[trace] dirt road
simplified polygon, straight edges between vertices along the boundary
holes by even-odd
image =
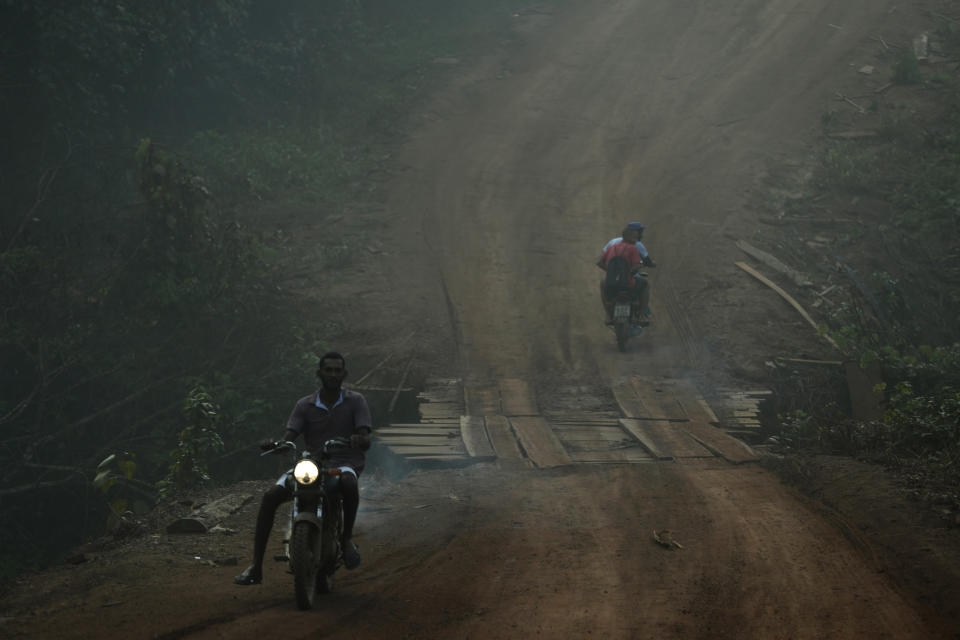
[[[754,342],[780,325],[786,342],[817,343],[793,336],[798,319],[779,302],[724,283],[739,281],[732,238],[749,236],[753,227],[743,194],[762,179],[769,161],[802,154],[837,74],[845,70],[857,45],[892,19],[892,0],[766,0],[594,0],[568,3],[558,10],[525,12],[515,18],[518,40],[486,59],[469,63],[427,110],[399,160],[405,169],[391,185],[391,254],[383,262],[395,295],[388,320],[397,336],[419,326],[418,338],[436,357],[437,375],[458,377],[467,388],[483,389],[518,380],[531,391],[530,412],[559,424],[567,416],[619,411],[612,390],[630,376],[653,376],[702,386],[729,383],[731,362],[710,359],[718,342],[730,353],[763,352]],[[535,465],[502,459],[458,469],[420,472],[364,496],[359,527],[364,566],[339,578],[337,591],[310,613],[296,612],[282,565],[268,566],[265,586],[243,589],[229,583],[236,568],[199,569],[189,564],[142,564],[153,575],[148,592],[128,572],[114,584],[100,585],[28,627],[46,637],[119,637],[262,638],[928,638],[943,635],[936,616],[894,585],[835,524],[756,464],[732,464],[720,456],[691,455],[626,464]],[[645,240],[659,266],[652,274],[654,325],[622,355],[602,320],[597,294],[599,249],[630,219],[649,225]],[[682,548],[668,549],[653,542],[653,531],[669,529]],[[466,413],[490,418],[507,412],[474,407]],[[249,545],[247,531],[230,545]],[[236,521],[252,522],[253,506]]]
[[[711,363],[704,343],[715,334],[755,356],[756,327],[798,321],[787,312],[733,292],[706,309],[697,304],[698,293],[734,279],[732,237],[750,237],[751,216],[743,210],[744,192],[762,178],[768,162],[799,153],[814,130],[838,68],[849,65],[856,45],[891,19],[892,2],[767,1],[714,3],[609,1],[573,4],[555,15],[532,13],[516,17],[524,42],[508,57],[466,73],[438,100],[404,156],[410,168],[394,190],[398,216],[418,233],[400,262],[414,279],[403,290],[442,279],[446,307],[458,348],[457,371],[469,388],[520,378],[536,391],[537,413],[582,413],[583,407],[597,407],[623,377],[640,373],[707,383],[723,380],[723,363]],[[668,463],[519,471],[471,470],[465,492],[472,505],[440,549],[374,593],[395,598],[391,616],[368,611],[353,619],[371,634],[446,637],[680,637],[796,638],[931,637],[916,609],[835,528],[759,468],[691,457]],[[629,219],[648,224],[647,245],[660,264],[653,277],[655,326],[624,355],[617,353],[594,296],[600,272],[593,265],[600,248]],[[666,552],[650,540],[653,529],[671,528],[685,545],[683,551]]]

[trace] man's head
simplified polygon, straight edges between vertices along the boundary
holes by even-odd
[[[643,234],[645,227],[642,223],[636,222],[631,222],[627,224],[627,228],[635,230],[637,234],[637,241],[642,240]]]
[[[639,241],[640,235],[638,231],[634,228],[627,226],[622,232],[622,238],[624,242],[629,243],[635,243]]]
[[[340,389],[343,381],[347,375],[347,371],[345,365],[345,360],[340,353],[331,351],[322,355],[318,363],[316,374],[320,380],[324,388],[330,391],[336,391]]]

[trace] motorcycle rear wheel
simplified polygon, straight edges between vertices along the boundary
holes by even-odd
[[[320,571],[320,559],[317,553],[319,532],[315,526],[308,522],[303,521],[295,523],[290,542],[291,563],[294,576],[295,595],[298,608],[302,610],[312,609],[316,596],[318,584],[318,575]]]
[[[627,343],[629,336],[629,326],[624,322],[618,322],[615,326],[615,331],[618,349],[622,352],[626,352]]]

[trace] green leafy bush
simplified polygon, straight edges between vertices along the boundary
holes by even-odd
[[[180,432],[177,447],[170,453],[171,461],[167,476],[157,484],[162,498],[180,491],[198,486],[210,480],[207,468],[212,454],[222,451],[224,444],[219,431],[224,427],[220,409],[203,386],[197,386],[187,395],[183,405],[183,413],[188,425]]]

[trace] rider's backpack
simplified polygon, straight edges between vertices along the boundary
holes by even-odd
[[[629,266],[627,260],[623,256],[615,255],[609,259],[606,266],[605,287],[608,294],[614,294],[629,289]]]

